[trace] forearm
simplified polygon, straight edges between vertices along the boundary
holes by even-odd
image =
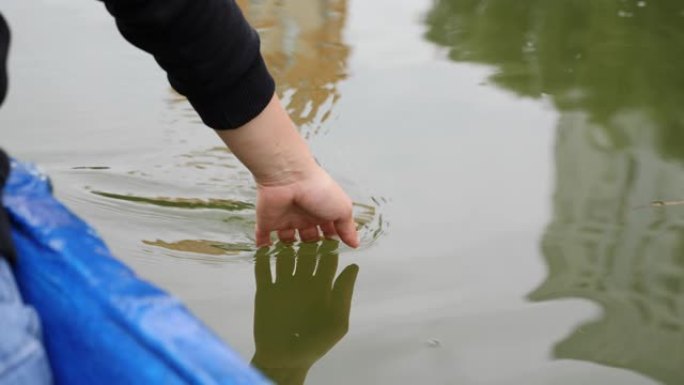
[[[222,130],[217,132],[220,137],[242,163],[250,170],[258,184],[264,186],[282,185],[296,181],[318,169],[317,165],[306,143],[297,130],[275,94],[270,102],[260,114],[248,123],[234,130]]]

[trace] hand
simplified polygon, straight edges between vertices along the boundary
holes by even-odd
[[[258,185],[256,221],[256,241],[258,246],[270,245],[270,231],[277,231],[279,239],[283,242],[290,243],[296,241],[295,230],[299,233],[299,238],[304,242],[317,242],[320,238],[320,230],[326,238],[332,238],[338,235],[342,241],[352,247],[357,247],[359,242],[354,221],[352,215],[352,202],[340,187],[326,172],[316,165],[309,171],[301,174],[301,178],[281,185]]]
[[[255,298],[254,335],[256,350],[252,363],[279,384],[303,383],[309,368],[332,348],[347,333],[353,290],[359,267],[355,265],[347,266],[334,281],[339,257],[335,252],[336,241],[324,241],[320,248],[315,244],[303,244],[296,253],[292,247],[284,246],[276,255],[276,272],[275,283],[271,279],[270,257],[263,248],[256,255],[255,273],[257,288]]]
[[[352,247],[357,247],[359,242],[352,216],[352,202],[341,188],[315,161],[306,143],[297,131],[287,113],[281,105],[276,94],[267,107],[254,119],[238,129],[218,131],[220,137],[244,165],[250,170],[256,181],[258,187],[257,210],[257,224],[255,235],[257,246],[270,245],[270,231],[277,231],[280,239],[284,242],[295,242],[297,231],[302,241],[317,241],[321,232],[327,237],[338,235],[343,242]]]

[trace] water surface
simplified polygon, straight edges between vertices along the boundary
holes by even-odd
[[[254,187],[247,172],[198,119],[186,101],[171,90],[151,58],[125,43],[99,2],[7,0],[2,8],[14,31],[9,98],[0,115],[4,146],[20,157],[40,163],[53,177],[59,198],[98,229],[115,253],[144,277],[182,298],[211,328],[249,360],[256,345],[273,361],[288,356],[292,365],[317,361],[308,372],[307,384],[681,384],[684,380],[684,307],[681,296],[684,285],[684,130],[684,6],[675,1],[506,0],[240,1],[243,10],[262,35],[263,49],[289,111],[321,161],[353,196],[364,245],[358,250],[321,248],[281,249],[256,257],[252,242]],[[265,265],[275,281],[267,286]]]

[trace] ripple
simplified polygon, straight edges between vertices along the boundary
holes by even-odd
[[[149,240],[141,240],[145,245],[152,246],[176,252],[182,252],[186,256],[191,254],[217,257],[220,256],[247,256],[258,250],[253,242],[232,242],[204,239],[186,239],[175,241],[166,241],[158,239],[153,241]],[[376,199],[372,199],[373,204],[360,203],[356,202],[353,204],[354,208],[354,218],[361,243],[360,249],[365,249],[369,247],[373,244],[382,236],[386,233],[388,226],[388,222],[384,219],[380,209],[380,202],[387,203],[384,198]],[[244,229],[251,229],[253,226],[253,221],[246,221],[251,223],[252,226],[244,226]],[[182,258],[183,257],[174,253],[173,256]],[[133,202],[140,202],[138,199]],[[223,222],[228,221],[225,218]]]
[[[373,245],[380,238],[387,233],[389,227],[389,223],[383,214],[384,205],[388,203],[387,198],[381,198],[371,197],[369,203],[353,202],[354,212],[354,220],[356,223],[361,245],[358,249],[365,249]]]
[[[169,161],[149,166],[135,174],[125,168],[115,167],[104,173],[99,170],[78,170],[78,180],[83,183],[85,176],[89,186],[69,193],[69,200],[80,206],[107,210],[128,223],[127,227],[116,229],[114,233],[123,237],[127,234],[137,233],[136,243],[145,247],[148,252],[157,251],[160,256],[182,259],[208,260],[214,263],[248,261],[255,250],[253,232],[255,224],[255,190],[251,177],[243,175],[243,171],[232,154],[223,147],[207,147],[202,149],[171,155]],[[353,199],[353,213],[361,244],[357,250],[363,250],[372,246],[387,233],[389,226],[385,213],[388,199],[375,196],[352,180],[341,175],[338,179]],[[175,191],[172,196],[159,194],[163,192]],[[197,165],[203,166],[204,170],[196,170]],[[348,252],[352,251],[343,247]]]

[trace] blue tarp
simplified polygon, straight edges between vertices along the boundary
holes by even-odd
[[[15,273],[25,300],[36,308],[42,320],[46,347],[57,384],[71,385],[150,384],[268,384],[267,380],[219,340],[178,301],[161,290],[138,278],[131,270],[115,259],[93,229],[53,198],[47,177],[33,166],[13,161],[9,180],[4,193],[4,201],[12,222],[13,236],[19,257]]]

